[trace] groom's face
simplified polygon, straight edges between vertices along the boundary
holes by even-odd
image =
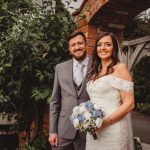
[[[69,49],[70,53],[75,59],[79,61],[84,59],[86,55],[86,44],[84,38],[80,35],[75,36],[74,38],[70,39],[69,44]]]

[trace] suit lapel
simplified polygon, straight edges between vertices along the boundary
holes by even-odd
[[[88,81],[87,76],[91,69],[91,58],[89,58],[88,66],[87,67],[87,71],[84,79],[78,94],[78,97],[80,95],[86,86],[86,85]]]
[[[68,74],[68,81],[70,86],[71,86],[72,91],[76,96],[77,94],[74,83],[73,82],[73,59],[72,59],[68,62],[67,66]]]

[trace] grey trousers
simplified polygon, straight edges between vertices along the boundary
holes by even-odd
[[[80,135],[78,131],[75,138],[76,139],[68,139],[58,138],[58,147],[52,147],[52,150],[85,150],[86,139],[81,136],[81,133]]]

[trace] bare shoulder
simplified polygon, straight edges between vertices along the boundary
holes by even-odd
[[[124,63],[117,63],[115,66],[116,71],[124,70],[128,70],[127,67],[128,66]]]
[[[125,80],[132,81],[132,78],[126,64],[124,63],[118,63],[118,64],[114,66],[114,70],[115,70],[114,74],[120,78],[124,79]]]

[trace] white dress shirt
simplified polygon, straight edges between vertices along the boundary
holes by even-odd
[[[85,65],[85,67],[83,69],[84,77],[85,77],[87,70],[88,63],[89,61],[89,57],[87,57],[81,62],[77,61],[74,57],[73,60],[73,81],[75,79],[74,75],[76,71],[78,68],[77,67],[78,63],[81,63]]]

